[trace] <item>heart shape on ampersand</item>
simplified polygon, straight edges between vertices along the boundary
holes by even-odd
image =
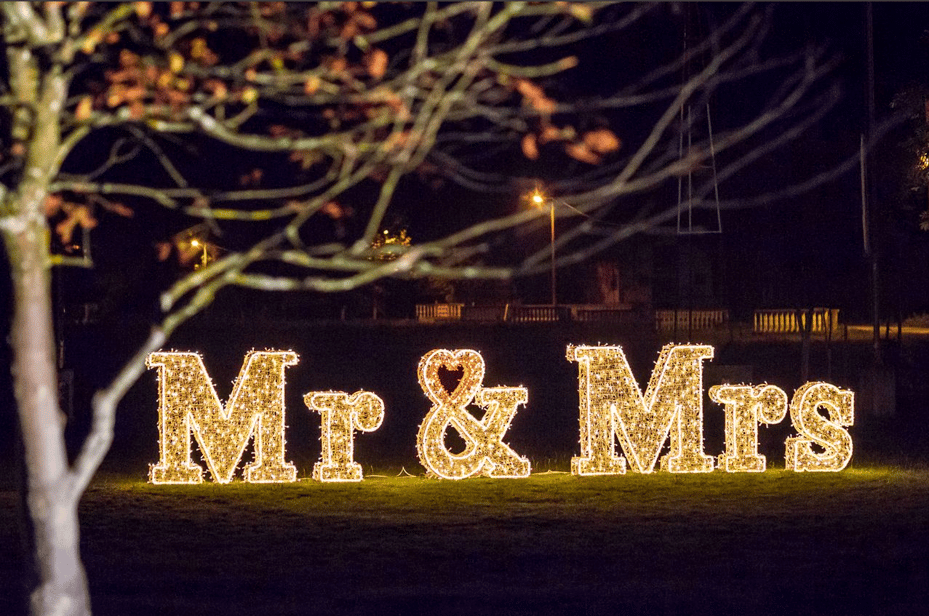
[[[434,401],[444,401],[453,403],[459,406],[463,406],[472,400],[482,385],[485,369],[483,358],[477,351],[466,349],[452,351],[445,349],[438,349],[428,352],[420,361],[418,373],[421,386]],[[440,369],[452,373],[460,371],[461,375],[457,385],[451,393],[447,391],[440,377]]]

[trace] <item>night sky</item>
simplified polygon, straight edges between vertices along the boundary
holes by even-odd
[[[719,281],[714,301],[727,303],[742,318],[756,307],[813,304],[841,307],[851,319],[868,320],[867,264],[862,251],[859,169],[854,164],[845,173],[802,194],[751,209],[723,211],[721,237],[678,239],[665,227],[645,242],[657,241],[664,251],[706,250],[725,267],[715,274]],[[774,5],[772,26],[761,52],[769,56],[790,53],[807,46],[823,45],[840,60],[822,88],[838,83],[842,97],[822,121],[793,144],[761,159],[720,186],[720,199],[731,204],[802,181],[856,156],[860,137],[866,129],[866,5],[862,3],[783,3]],[[627,31],[577,48],[581,66],[543,84],[558,100],[575,101],[602,95],[662,59],[672,58],[682,50],[685,22],[697,36],[738,9],[738,4],[658,5],[631,36]],[[127,220],[106,216],[93,235],[97,273],[69,272],[66,293],[79,302],[103,293],[132,311],[152,309],[157,282],[169,282],[176,273],[154,262],[154,243],[197,220],[178,220],[149,203],[135,204],[136,218]],[[877,145],[873,156],[882,226],[879,230],[885,280],[882,302],[888,311],[905,315],[929,309],[929,298],[922,285],[901,284],[904,279],[927,276],[927,234],[918,232],[916,203],[901,188],[901,143],[913,125],[902,125]],[[904,86],[929,79],[929,5],[922,3],[874,3],[875,116],[878,124],[891,118],[890,100]],[[408,228],[414,240],[434,238],[481,215],[496,215],[522,208],[519,197],[526,184],[511,183],[494,192],[476,195],[449,184],[426,190],[416,177],[401,185],[387,226]],[[214,144],[200,144],[194,155],[177,150],[187,170],[206,186],[234,185],[237,177],[254,166],[255,160],[239,157]],[[714,128],[718,133],[752,116],[773,84],[747,82],[719,89],[710,102]],[[529,165],[516,148],[489,163],[493,168],[545,183],[584,173],[591,167],[579,162]],[[649,126],[648,111],[611,110],[582,117],[580,128],[609,124],[631,152]],[[546,276],[537,276],[517,283],[527,302],[545,300]],[[71,157],[74,171],[93,153],[107,152],[109,138],[104,134]],[[658,208],[675,204],[677,184],[672,182],[646,197]],[[500,250],[537,249],[548,241],[545,228]],[[264,158],[269,183],[288,169],[286,159]],[[620,224],[643,202],[636,201],[617,207],[608,223]],[[137,179],[152,161],[142,161],[123,170],[123,179]],[[239,249],[249,237],[230,232],[220,242]],[[629,259],[623,244],[602,254],[604,258]],[[679,290],[678,297],[656,298],[656,304],[689,301]],[[564,302],[581,299],[566,285]],[[133,280],[146,279],[143,290],[133,289]],[[371,194],[361,191],[353,197],[366,200]]]

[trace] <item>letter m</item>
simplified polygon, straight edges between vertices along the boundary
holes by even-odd
[[[568,359],[579,363],[580,433],[581,456],[572,459],[572,473],[576,475],[623,474],[626,469],[626,459],[616,454],[615,443],[618,439],[635,472],[651,473],[665,442],[670,438],[670,452],[661,459],[661,466],[672,472],[707,472],[713,469],[712,458],[703,454],[702,409],[702,360],[713,357],[713,347],[704,345],[668,345],[663,347],[644,395],[639,388],[620,346],[568,346]]]
[[[202,481],[203,467],[191,461],[191,432],[197,442],[214,480],[220,483],[230,483],[250,437],[254,437],[254,461],[245,468],[245,480],[249,482],[291,482],[296,480],[296,467],[284,461],[285,428],[284,369],[298,363],[298,356],[292,352],[267,351],[261,352],[251,351],[246,357],[227,404],[223,407],[199,353],[160,352],[150,354],[146,361],[148,368],[158,367],[159,402],[160,462],[150,468],[150,480],[154,483],[198,483]]]

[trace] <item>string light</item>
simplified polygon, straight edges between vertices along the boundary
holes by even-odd
[[[718,457],[718,466],[728,472],[763,472],[766,468],[766,457],[758,453],[758,423],[772,424],[778,423],[785,418],[788,406],[787,395],[781,388],[772,385],[764,384],[759,386],[743,385],[718,385],[710,388],[709,395],[713,401],[724,405],[726,452]]]
[[[786,439],[786,468],[796,471],[840,471],[846,467],[851,458],[853,446],[850,434],[842,427],[854,425],[854,395],[852,391],[841,389],[825,382],[810,382],[800,387],[795,393],[790,405],[791,422],[800,435]],[[814,443],[823,448],[824,452],[816,453],[812,447]],[[819,407],[827,411],[829,420],[819,413]]]
[[[673,472],[710,472],[713,468],[713,459],[703,453],[702,361],[713,357],[713,347],[704,345],[668,345],[662,349],[643,397],[620,346],[567,346],[567,359],[579,363],[580,435],[581,456],[572,458],[571,468],[574,475],[599,475],[622,474],[626,471],[626,459],[616,454],[614,442],[618,439],[634,470],[643,473],[652,473],[662,447],[670,435],[670,452],[661,458],[661,469]]]
[[[462,479],[479,475],[491,477],[527,477],[532,469],[528,459],[520,456],[503,442],[503,436],[509,428],[518,406],[528,403],[528,393],[525,387],[504,387],[482,388],[486,364],[479,352],[472,350],[453,351],[440,349],[431,351],[422,357],[417,371],[420,385],[433,405],[420,426],[417,439],[417,448],[420,461],[430,474],[445,479]],[[453,427],[466,442],[465,451],[455,455],[445,446],[445,436],[449,427]],[[461,369],[460,383],[449,393],[439,379],[439,368],[455,371]],[[465,409],[472,401],[485,410],[484,416],[479,421]]]
[[[382,423],[384,416],[384,404],[381,398],[371,392],[359,391],[350,396],[344,392],[310,392],[304,396],[304,402],[309,409],[318,411],[321,415],[321,461],[314,464],[313,479],[324,482],[345,482],[360,481],[364,478],[361,465],[354,461],[354,429],[369,432],[376,430]]]
[[[255,483],[292,482],[296,480],[296,466],[284,461],[285,437],[284,369],[298,363],[298,355],[291,351],[252,351],[247,354],[228,401],[224,408],[199,353],[159,352],[150,354],[145,362],[149,368],[158,367],[160,462],[150,468],[150,481],[157,484],[174,483],[201,483],[203,470],[201,466],[191,461],[191,432],[198,444],[214,481],[225,484],[231,481],[249,439],[254,435],[254,462],[244,468],[245,481]]]

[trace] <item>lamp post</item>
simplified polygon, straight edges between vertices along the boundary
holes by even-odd
[[[555,214],[554,209],[555,205],[554,200],[548,200],[550,207],[551,253],[551,304],[554,308],[557,304],[556,269],[555,260]],[[533,205],[541,208],[544,204],[546,200],[545,196],[537,189],[531,194],[530,199]]]
[[[202,242],[195,238],[190,242],[191,247],[198,248],[202,246],[202,251],[200,267],[205,267],[208,263],[208,252],[206,242]]]

